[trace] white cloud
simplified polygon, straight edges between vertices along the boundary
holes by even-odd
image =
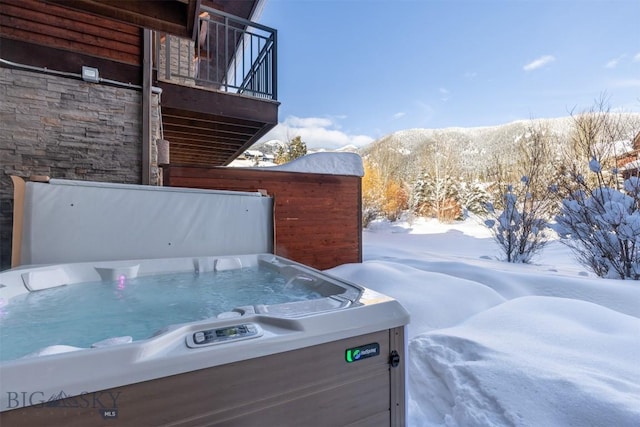
[[[626,57],[626,55],[621,55],[616,58],[612,59],[606,63],[605,68],[607,68],[611,69],[616,68],[620,61]]]
[[[299,135],[309,148],[314,149],[326,148],[324,149],[335,149],[343,147],[347,145],[363,146],[373,142],[374,138],[367,135],[360,135],[350,134],[340,130],[340,126],[336,119],[313,117],[302,118],[294,116],[289,116],[282,122],[264,136],[260,141],[265,141],[275,139],[287,141]]]
[[[395,119],[398,119],[406,115],[406,113],[404,112],[398,112],[393,115],[394,120]]]
[[[309,127],[328,127],[332,125],[331,119],[325,118],[319,118],[315,117],[307,118],[301,118],[294,116],[289,116],[285,121],[285,125],[292,127],[298,127],[302,128]]]
[[[466,72],[464,75],[464,77],[468,79],[472,79],[476,77],[477,77],[477,72]]]
[[[554,56],[550,55],[546,55],[541,57],[540,57],[529,63],[524,66],[523,69],[525,71],[530,71],[541,68],[548,64],[552,62],[556,59]]]
[[[636,54],[633,59],[634,62],[640,62],[640,52]]]
[[[609,69],[615,68],[618,64],[619,60],[617,59],[613,59],[606,63],[605,68],[611,68]]]

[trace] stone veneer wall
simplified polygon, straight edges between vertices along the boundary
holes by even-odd
[[[55,178],[137,184],[141,183],[142,161],[141,92],[137,90],[84,82],[76,79],[0,67],[0,162],[2,169],[0,176],[0,269],[10,268],[13,206],[13,186],[10,179],[11,174],[28,179],[31,175],[45,175]],[[153,111],[155,133],[153,140],[159,138],[157,120],[157,104]],[[152,181],[158,177],[157,162],[152,159]],[[152,156],[157,155],[157,149],[151,146]]]
[[[194,86],[196,83],[197,60],[194,55],[194,41],[173,36],[165,36],[160,38],[158,56],[158,78],[161,80],[167,80],[177,84]],[[170,64],[166,63],[167,51],[167,43],[169,44],[170,50]],[[168,70],[170,75],[166,76]],[[169,70],[166,69],[169,64]]]

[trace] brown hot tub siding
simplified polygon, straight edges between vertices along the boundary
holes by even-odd
[[[0,424],[15,426],[103,426],[119,425],[142,426],[160,425],[201,426],[328,426],[351,425],[378,427],[383,426],[404,426],[405,390],[403,369],[390,367],[388,356],[392,350],[397,350],[404,364],[403,344],[403,328],[400,327],[295,350],[129,385],[0,413]],[[380,355],[350,364],[345,362],[345,349],[373,343],[380,343]]]

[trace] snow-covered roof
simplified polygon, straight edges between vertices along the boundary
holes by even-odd
[[[640,169],[640,160],[634,160],[618,168],[620,170],[633,170]]]
[[[267,169],[293,172],[310,173],[318,173],[336,175],[359,176],[364,176],[364,169],[361,157],[357,153],[343,152],[318,152],[316,153],[308,154],[285,164],[271,167]]]

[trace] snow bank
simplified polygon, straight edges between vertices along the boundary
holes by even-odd
[[[512,300],[480,313],[458,326],[421,335],[411,341],[409,350],[410,426],[481,426],[498,425],[537,426],[637,426],[640,419],[640,339],[640,319],[622,314],[594,304],[569,299],[546,297],[525,297]]]
[[[419,223],[412,227],[405,224],[385,225],[377,224],[375,230],[363,233],[365,241],[363,249],[365,260],[383,260],[395,262],[421,270],[476,282],[492,289],[506,299],[534,295],[563,297],[593,302],[629,315],[640,317],[640,285],[634,281],[624,281],[598,278],[587,272],[572,259],[568,248],[558,242],[551,242],[545,249],[541,260],[558,264],[512,264],[495,260],[498,250],[494,241],[483,233],[488,230],[470,221],[453,225]]]
[[[432,329],[448,327],[457,324],[471,316],[505,301],[502,297],[490,288],[468,280],[453,278],[439,273],[423,271],[402,264],[378,261],[372,261],[361,264],[348,264],[332,268],[328,273],[346,280],[364,285],[369,288],[397,299],[411,313],[411,322],[408,327],[409,338]],[[452,294],[465,295],[465,299],[451,298]]]
[[[637,282],[594,278],[588,278],[568,277],[552,272],[537,271],[533,274],[526,271],[529,266],[513,265],[495,261],[485,261],[485,266],[475,265],[467,262],[434,260],[430,261],[406,257],[396,258],[385,259],[434,274],[440,274],[443,279],[454,278],[467,281],[490,288],[502,297],[506,299],[535,295],[542,296],[553,296],[573,299],[596,303],[625,314],[640,317],[640,286]],[[629,304],[635,300],[638,304]]]
[[[363,234],[364,263],[339,266],[327,272],[397,298],[410,313],[408,405],[410,427],[525,426],[640,426],[640,283],[596,278],[576,262],[568,248],[556,242],[547,246],[535,265],[509,264],[496,260],[497,248],[482,226],[469,221],[445,225],[429,221],[417,221],[412,223],[377,223]]]

